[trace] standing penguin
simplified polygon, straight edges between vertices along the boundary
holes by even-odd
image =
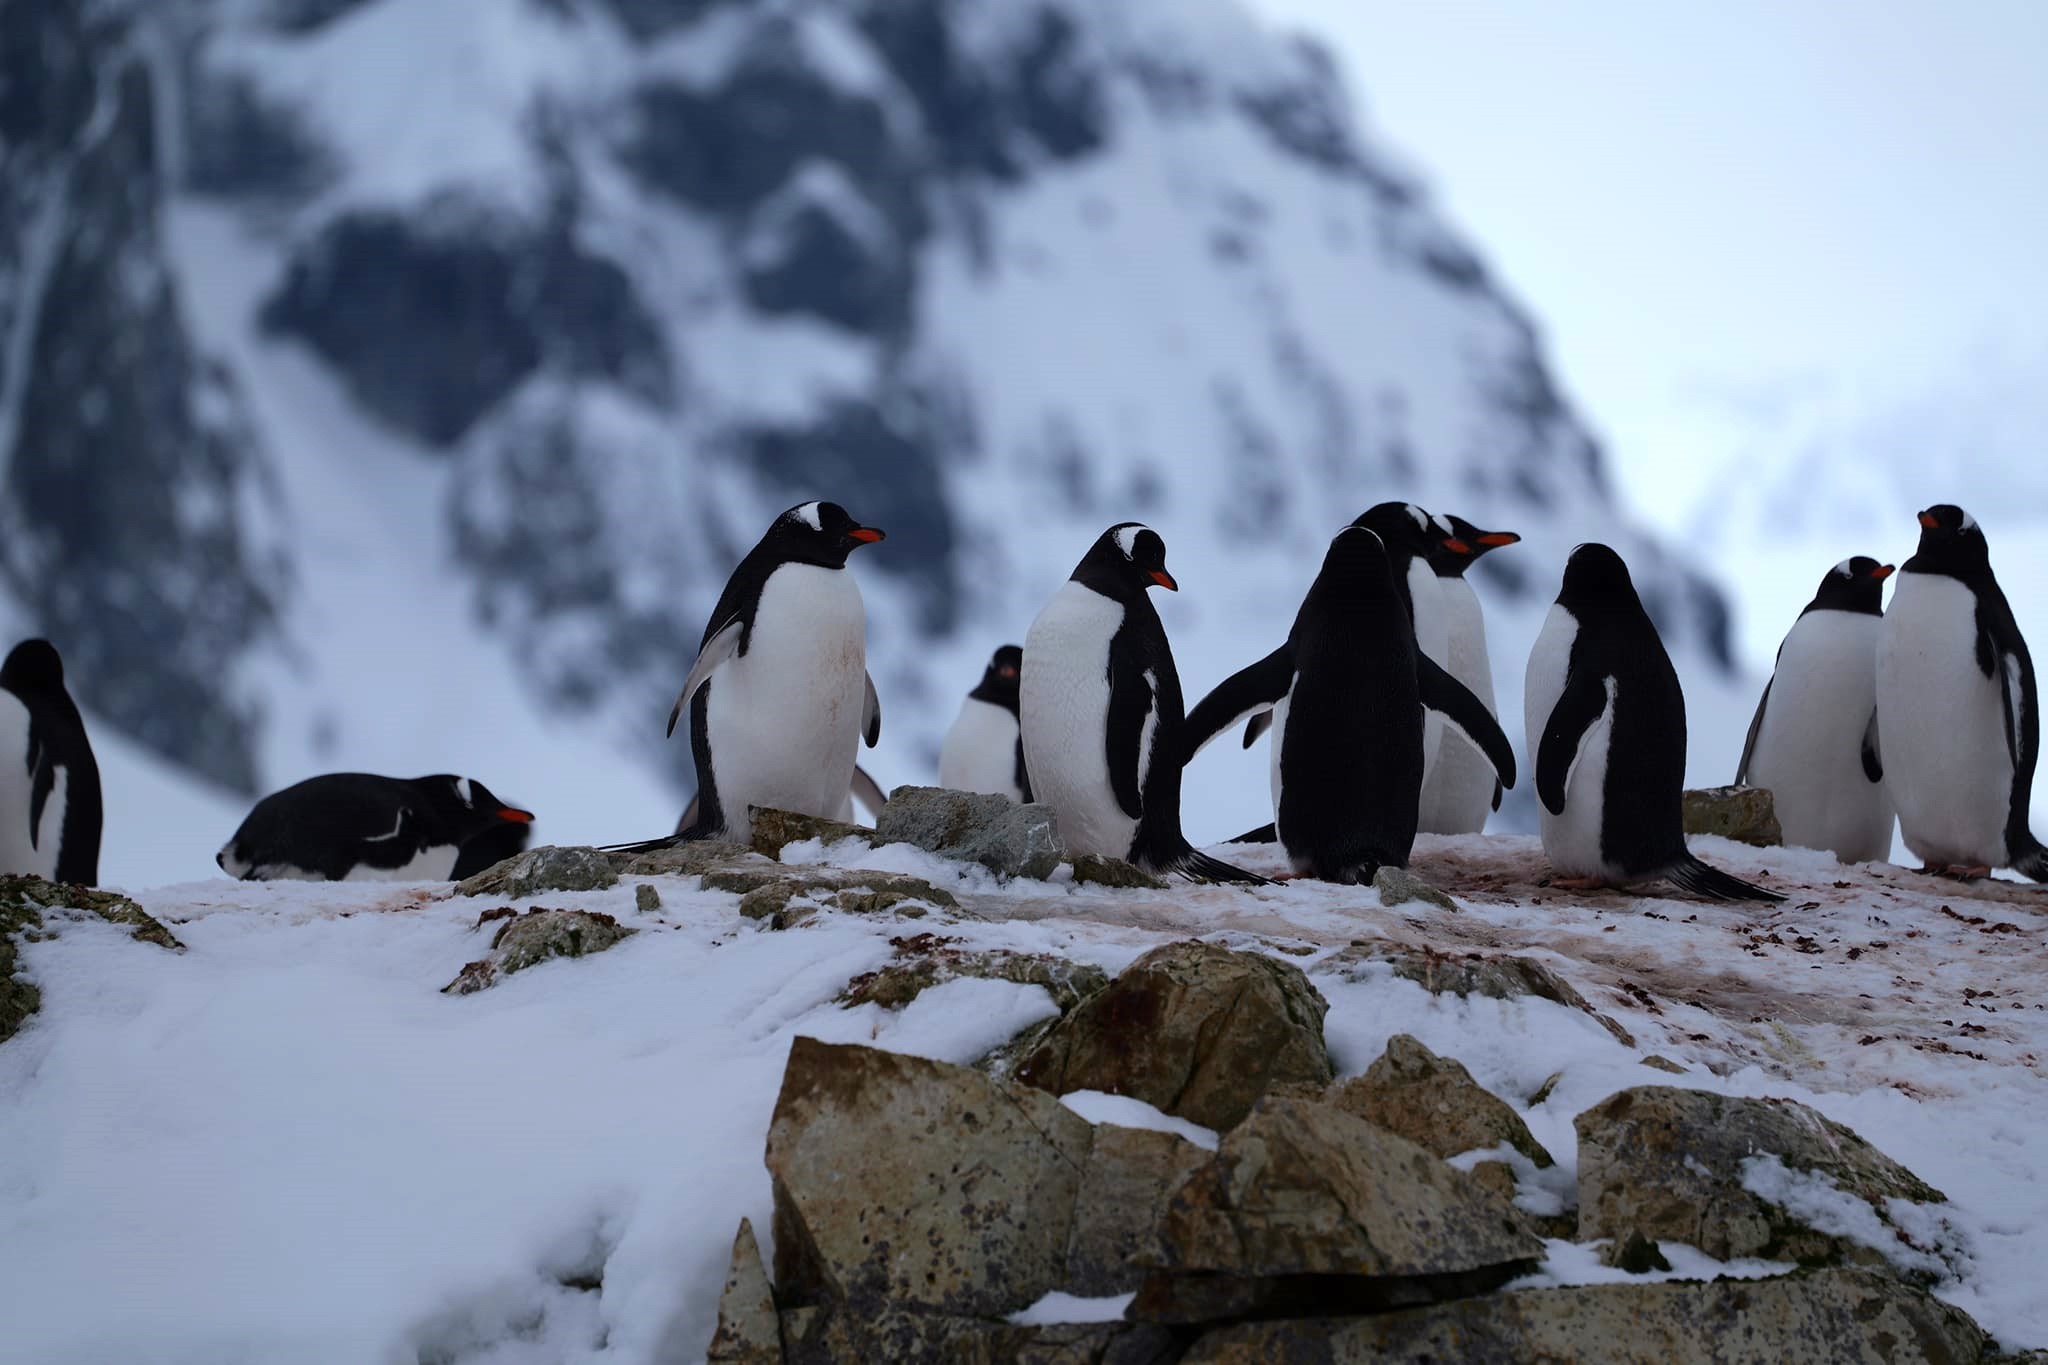
[[[942,744],[939,769],[940,785],[953,790],[1004,795],[1019,803],[1032,800],[1021,741],[1019,688],[1023,649],[1015,644],[997,648],[979,684],[969,693]]]
[[[1479,699],[1489,714],[1497,716],[1483,612],[1477,595],[1466,576],[1466,570],[1491,550],[1520,542],[1518,533],[1484,530],[1458,516],[1434,517],[1439,534],[1432,539],[1427,561],[1436,577],[1447,630],[1445,669]],[[1442,746],[1422,792],[1419,827],[1422,832],[1452,834],[1483,831],[1489,814],[1499,808],[1502,786],[1490,761],[1467,745]]]
[[[65,687],[61,657],[48,640],[31,638],[16,645],[0,667],[0,755],[7,756],[0,763],[0,873],[40,876],[48,880],[95,886],[102,829],[102,799],[98,767],[80,714]]]
[[[698,783],[695,818],[675,838],[749,840],[749,806],[773,807],[826,819],[850,813],[856,753],[862,741],[872,748],[879,738],[881,718],[877,695],[865,668],[864,601],[845,564],[852,549],[885,539],[883,531],[856,523],[837,503],[813,501],[784,511],[734,570],[705,628],[702,646],[668,720],[669,735],[687,708]]]
[[[1769,788],[1786,844],[1831,851],[1843,862],[1884,860],[1891,849],[1894,809],[1883,779],[1876,705],[1876,655],[1883,624],[1882,585],[1894,567],[1860,555],[1831,568],[1783,642],[1749,729],[1735,783]]]
[[[1383,544],[1375,533],[1355,525],[1338,532],[1281,648],[1223,682],[1190,714],[1188,740],[1191,751],[1256,707],[1271,707],[1273,733],[1271,779],[1277,835],[1297,872],[1335,882],[1369,882],[1380,867],[1408,865],[1423,782],[1424,709],[1438,713],[1489,758],[1488,772],[1512,786],[1515,765],[1509,742],[1480,700],[1414,646],[1405,608]]]
[[[1543,846],[1562,886],[1579,889],[1662,877],[1691,892],[1716,899],[1785,899],[1710,866],[1688,852],[1682,831],[1682,796],[1686,747],[1685,702],[1676,672],[1618,554],[1606,545],[1591,542],[1573,550],[1561,589],[1532,650],[1525,679],[1525,725],[1535,760]]]
[[[364,773],[336,773],[312,777],[261,799],[216,856],[217,866],[238,880],[449,880],[467,845],[480,840],[495,844],[494,830],[505,823],[526,827],[534,818],[531,812],[505,804],[478,781],[445,773],[408,780]]]
[[[1184,716],[1181,688],[1166,635],[1146,592],[1153,585],[1177,591],[1158,533],[1138,523],[1120,523],[1101,535],[1029,628],[1019,693],[1024,753],[1037,798],[1054,806],[1063,839],[1073,851],[1118,857],[1155,872],[1175,872],[1193,879],[1261,883],[1265,880],[1193,849],[1180,829],[1180,802]]]
[[[1978,523],[1959,507],[1943,504],[1918,513],[1922,529],[1916,554],[1903,565],[1882,630],[1876,659],[1876,706],[1887,785],[1896,804],[1904,842],[1932,870],[1965,877],[1982,877],[1995,867],[2009,867],[2032,880],[2048,882],[2048,854],[2029,828],[2030,794],[2039,755],[2038,693],[2029,651],[1989,564],[1987,543]]]

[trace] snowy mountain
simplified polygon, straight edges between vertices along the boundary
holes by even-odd
[[[148,749],[233,790],[258,792],[324,768],[472,772],[541,813],[541,839],[567,842],[659,833],[688,793],[687,745],[662,741],[661,723],[729,567],[784,505],[826,495],[891,535],[859,560],[885,744],[867,763],[885,785],[930,777],[941,732],[992,646],[1014,639],[1102,525],[1138,517],[1160,529],[1185,592],[1161,606],[1194,695],[1276,640],[1337,525],[1396,495],[1524,532],[1527,544],[1483,563],[1505,715],[1518,713],[1521,663],[1570,544],[1600,537],[1624,550],[1694,692],[1697,732],[1717,737],[1702,776],[1730,767],[1749,699],[1731,684],[1726,600],[1695,568],[1632,526],[1585,428],[1553,384],[1533,325],[1365,131],[1327,54],[1262,27],[1230,0],[831,0],[745,4],[690,0],[189,0],[162,6],[0,4],[0,518],[0,571],[12,624],[57,638],[88,711]],[[1234,753],[1189,786],[1199,835],[1265,818],[1259,765]],[[204,874],[211,845],[161,876]]]

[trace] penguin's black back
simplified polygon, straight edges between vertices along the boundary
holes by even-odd
[[[412,780],[348,771],[311,777],[259,800],[228,843],[235,855],[255,868],[285,865],[337,881],[359,866],[389,871],[404,866],[429,847],[459,847],[501,822],[481,815],[473,819],[455,815],[454,776],[442,774]],[[493,811],[497,800],[478,783],[471,787]]]
[[[30,829],[39,826],[47,802],[55,794],[56,768],[65,768],[65,807],[59,833],[59,855],[54,869],[56,881],[94,886],[104,821],[100,773],[81,715],[66,688],[61,657],[50,641],[38,638],[19,642],[0,666],[0,687],[16,695],[30,716],[28,752],[20,757],[30,784]]]

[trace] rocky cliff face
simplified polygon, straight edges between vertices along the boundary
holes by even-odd
[[[1595,536],[1620,544],[1685,663],[1727,667],[1727,613],[1717,589],[1626,526],[1594,443],[1551,381],[1532,325],[1363,132],[1327,54],[1264,30],[1228,0],[1088,5],[1060,0],[827,0],[782,6],[694,0],[232,0],[130,9],[0,1],[7,178],[0,192],[0,446],[5,578],[24,621],[61,638],[87,704],[163,753],[243,788],[320,758],[349,765],[421,692],[460,697],[473,673],[513,673],[517,700],[485,708],[494,737],[580,715],[648,765],[680,767],[652,738],[731,562],[783,505],[829,495],[891,534],[864,569],[894,778],[917,778],[987,649],[1015,638],[1097,529],[1130,516],[1155,523],[1189,592],[1169,618],[1191,692],[1244,662],[1296,600],[1332,530],[1371,502],[1401,495],[1530,533],[1526,549],[1483,562],[1509,640],[1527,642],[1570,543]],[[364,687],[361,661],[434,592],[461,604]]]

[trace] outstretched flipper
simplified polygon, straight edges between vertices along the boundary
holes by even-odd
[[[1536,791],[1545,808],[1555,815],[1563,813],[1567,786],[1587,735],[1606,710],[1609,699],[1606,681],[1584,670],[1573,670],[1549,718],[1536,752]]]
[[[857,802],[864,806],[871,816],[878,816],[888,800],[879,785],[864,769],[856,765],[852,780],[852,793]]]
[[[1752,900],[1781,903],[1786,897],[1728,874],[1687,853],[1661,874],[1682,889],[1697,895],[1718,900]]]
[[[1422,706],[1444,717],[1454,731],[1459,734],[1493,764],[1501,785],[1512,787],[1516,779],[1516,767],[1512,747],[1496,719],[1470,689],[1425,655],[1417,653],[1417,678]]]
[[[715,633],[706,641],[691,669],[668,719],[666,734],[672,736],[681,715],[698,689],[708,680],[717,668],[736,654],[742,637],[744,623],[736,617]]]
[[[1748,774],[1771,692],[1771,686],[1775,679],[1774,675],[1764,689],[1748,729],[1734,782],[1737,787],[1749,785]],[[1866,731],[1865,746],[1865,766],[1868,771],[1870,760],[1871,731]],[[1874,711],[1870,726],[1876,725]],[[1873,776],[1871,780],[1876,781],[1877,777]]]
[[[862,726],[863,737],[867,747],[872,748],[877,744],[881,730],[881,714],[878,696],[870,674],[864,673],[864,692]]]
[[[1292,646],[1285,643],[1269,655],[1228,677],[1202,699],[1187,717],[1186,759],[1191,759],[1216,736],[1249,718],[1244,747],[1248,747],[1270,722],[1270,711],[1292,687],[1294,668]]]

